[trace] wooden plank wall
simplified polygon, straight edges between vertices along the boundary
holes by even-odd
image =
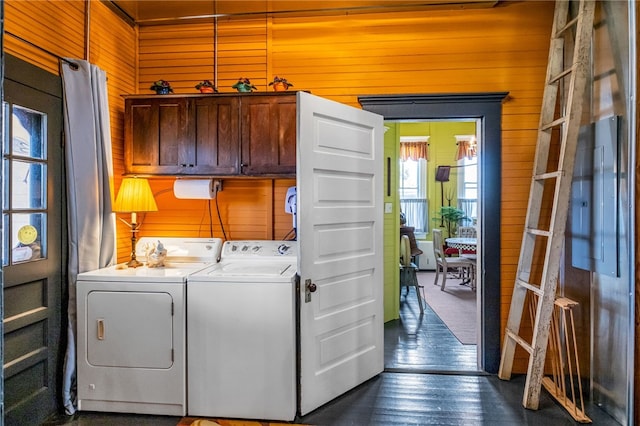
[[[508,91],[510,95],[503,107],[503,146],[501,219],[503,224],[501,257],[502,323],[504,328],[511,298],[526,208],[552,18],[553,1],[505,2],[492,9],[366,14],[349,14],[311,18],[220,19],[218,23],[218,87],[226,93],[238,77],[249,77],[261,91],[268,90],[267,82],[276,74],[295,83],[294,88],[358,107],[357,96],[375,94],[492,92]],[[92,2],[91,61],[120,77],[109,77],[110,99],[124,93],[151,93],[148,89],[152,81],[162,78],[171,81],[176,93],[194,93],[197,81],[214,76],[214,23],[182,24],[140,28],[136,54],[135,30],[126,28],[98,2]],[[7,31],[15,32],[59,55],[83,57],[83,1],[49,1],[29,2],[10,0],[5,2]],[[274,221],[273,237],[287,229],[288,215],[280,217],[281,196],[290,182],[260,180],[252,183],[230,182],[219,196],[220,206],[233,197],[235,202],[249,202],[257,196],[269,205],[254,216],[241,218],[225,206],[228,221],[233,217],[232,233]],[[170,207],[179,204],[170,195],[158,194],[161,212],[148,214],[141,235],[161,229],[179,232],[182,223],[199,224],[203,213],[202,205],[191,210]],[[53,71],[57,69],[57,62],[41,52],[5,37],[6,50]],[[122,101],[113,99],[114,162],[121,171]],[[119,239],[119,259],[126,257],[128,236]],[[151,182],[155,192],[160,192],[169,185],[167,179]],[[232,237],[270,235],[256,229],[255,233],[243,231]],[[107,60],[108,50],[117,61]]]
[[[221,92],[227,92],[238,77],[249,77],[260,91],[268,90],[267,82],[275,75],[288,78],[297,90],[308,90],[317,95],[358,107],[357,96],[372,94],[494,92],[509,91],[509,97],[503,107],[503,146],[501,219],[503,226],[501,237],[501,322],[504,329],[509,308],[525,217],[553,13],[553,2],[509,2],[492,9],[373,14],[349,14],[311,18],[263,18],[252,20],[218,20],[218,86]],[[213,74],[213,69],[199,65],[213,63],[212,37],[213,23],[191,25],[146,27],[140,28],[140,93],[147,93],[150,82],[163,77],[172,81],[177,92],[192,93],[195,83]],[[164,51],[163,39],[173,39],[172,45],[185,46],[183,51]],[[395,253],[387,246],[384,256],[396,259]],[[516,360],[516,368],[524,366],[523,355]],[[191,30],[200,36],[189,40]],[[194,45],[201,47],[191,54]],[[188,56],[193,57],[193,70]]]
[[[59,74],[59,67],[57,58],[12,36],[12,34],[59,56],[84,59],[85,43],[84,31],[85,11],[85,2],[81,0],[61,2],[50,1],[32,2],[13,0],[4,1],[5,17],[4,51],[29,62],[55,74]]]
[[[42,1],[34,2],[10,0],[5,2],[5,27],[6,31],[28,41],[29,43],[5,33],[4,42],[6,52],[38,66],[54,74],[59,75],[59,60],[54,56],[28,44],[32,43],[56,55],[68,58],[85,59],[103,69],[107,72],[114,167],[114,187],[118,189],[123,171],[124,102],[120,94],[136,92],[137,60],[137,45],[136,30],[123,21],[101,2],[93,1],[88,3],[90,7],[89,57],[85,58],[85,1]],[[119,220],[117,227],[119,252],[123,257],[129,254],[130,236],[126,227]]]

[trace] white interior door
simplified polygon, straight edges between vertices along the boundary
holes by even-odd
[[[297,189],[300,292],[300,337],[301,355],[300,392],[300,414],[304,415],[381,372],[384,364],[383,343],[382,199],[383,193],[383,117],[378,115],[298,91]],[[308,291],[308,287],[316,287],[314,292]]]

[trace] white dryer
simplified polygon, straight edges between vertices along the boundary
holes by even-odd
[[[292,421],[296,414],[296,305],[297,241],[226,241],[223,246],[220,262],[191,276],[187,287],[188,383],[188,415]]]
[[[77,282],[77,380],[78,410],[139,413],[182,416],[186,414],[186,322],[185,285],[189,275],[219,260],[222,243],[221,239],[191,238],[144,238],[139,239],[136,251],[139,260],[144,259],[145,244],[161,241],[167,250],[164,267],[123,268],[119,265],[79,274]]]

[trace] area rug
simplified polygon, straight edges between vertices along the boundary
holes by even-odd
[[[218,419],[214,418],[183,417],[177,426],[281,426],[290,425],[290,423],[268,422],[249,420]]]
[[[473,291],[466,285],[460,285],[460,280],[452,279],[447,279],[447,284],[444,291],[441,291],[440,285],[434,286],[435,272],[426,272],[422,271],[417,274],[419,284],[423,286],[425,299],[429,305],[461,343],[466,345],[477,344],[476,329],[477,320],[476,315],[476,300],[477,292]]]

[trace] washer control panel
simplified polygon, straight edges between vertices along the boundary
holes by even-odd
[[[244,240],[240,241],[227,241],[224,243],[221,256],[223,259],[232,257],[237,258],[262,258],[297,257],[297,241],[284,241],[262,240]]]

